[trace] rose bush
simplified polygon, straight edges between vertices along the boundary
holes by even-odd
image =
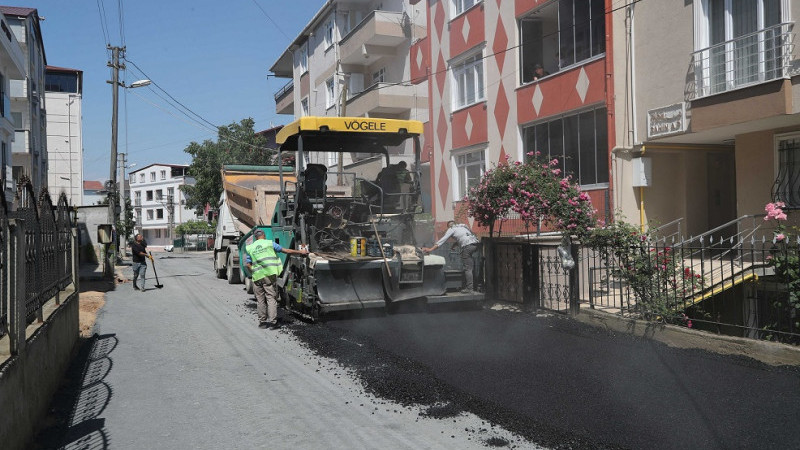
[[[559,160],[541,161],[538,153],[529,153],[529,161],[502,164],[486,172],[477,185],[470,189],[467,196],[468,212],[480,225],[488,227],[491,235],[496,221],[507,218],[510,212],[517,212],[527,225],[541,221],[556,230],[566,232],[579,238],[585,237],[596,224],[595,211],[587,194],[573,181],[571,176],[564,176],[559,168]]]

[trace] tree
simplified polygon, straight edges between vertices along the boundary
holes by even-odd
[[[217,141],[206,140],[201,143],[192,142],[183,150],[193,157],[187,173],[195,179],[195,185],[185,185],[180,188],[186,195],[186,206],[195,209],[198,214],[204,210],[206,204],[216,205],[222,192],[221,167],[226,164],[236,164],[269,165],[273,163],[278,150],[266,147],[267,139],[255,133],[253,118],[246,118],[237,123],[219,127]]]
[[[182,223],[175,228],[175,232],[180,235],[193,234],[209,234],[214,233],[216,226],[216,222],[209,223],[203,220],[189,220],[189,221]]]

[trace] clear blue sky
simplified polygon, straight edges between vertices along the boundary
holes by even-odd
[[[257,131],[288,122],[292,116],[275,114],[274,94],[289,80],[266,77],[271,66],[323,4],[324,0],[271,1],[267,0],[235,0],[224,2],[205,0],[87,0],[79,1],[48,0],[5,4],[36,8],[44,20],[41,24],[47,61],[49,65],[79,69],[84,72],[83,112],[84,180],[105,180],[109,177],[112,102],[111,73],[106,64],[111,59],[105,45],[127,46],[126,56],[171,96],[213,125],[225,125],[249,117],[255,119]],[[159,96],[169,99],[162,91],[151,86],[126,91],[120,88],[119,151],[129,153],[128,162],[137,164],[132,170],[153,163],[190,163],[190,156],[182,150],[191,142],[216,138],[216,133],[193,122]],[[129,84],[145,77],[131,63],[120,76]],[[122,5],[122,36],[120,32],[120,5]]]

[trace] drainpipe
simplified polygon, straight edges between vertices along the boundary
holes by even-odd
[[[640,233],[644,233],[645,224],[644,201],[644,187],[640,185],[639,189],[640,199],[640,206],[639,210],[640,214]],[[641,157],[645,156],[646,149],[646,145],[642,145]]]

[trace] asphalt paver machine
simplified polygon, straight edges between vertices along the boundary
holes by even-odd
[[[289,173],[281,183],[281,191],[270,226],[261,228],[280,245],[292,248],[306,248],[312,253],[307,257],[281,254],[284,269],[277,283],[286,308],[297,314],[315,319],[327,312],[389,307],[408,301],[423,301],[429,303],[479,302],[483,295],[448,292],[444,268],[445,258],[435,255],[423,255],[416,242],[415,217],[422,213],[420,181],[420,136],[424,128],[420,121],[371,118],[326,117],[303,117],[284,127],[278,134],[279,160],[295,155],[295,173]],[[337,171],[336,161],[344,155],[346,169]],[[252,230],[240,242],[240,250],[252,240]]]

